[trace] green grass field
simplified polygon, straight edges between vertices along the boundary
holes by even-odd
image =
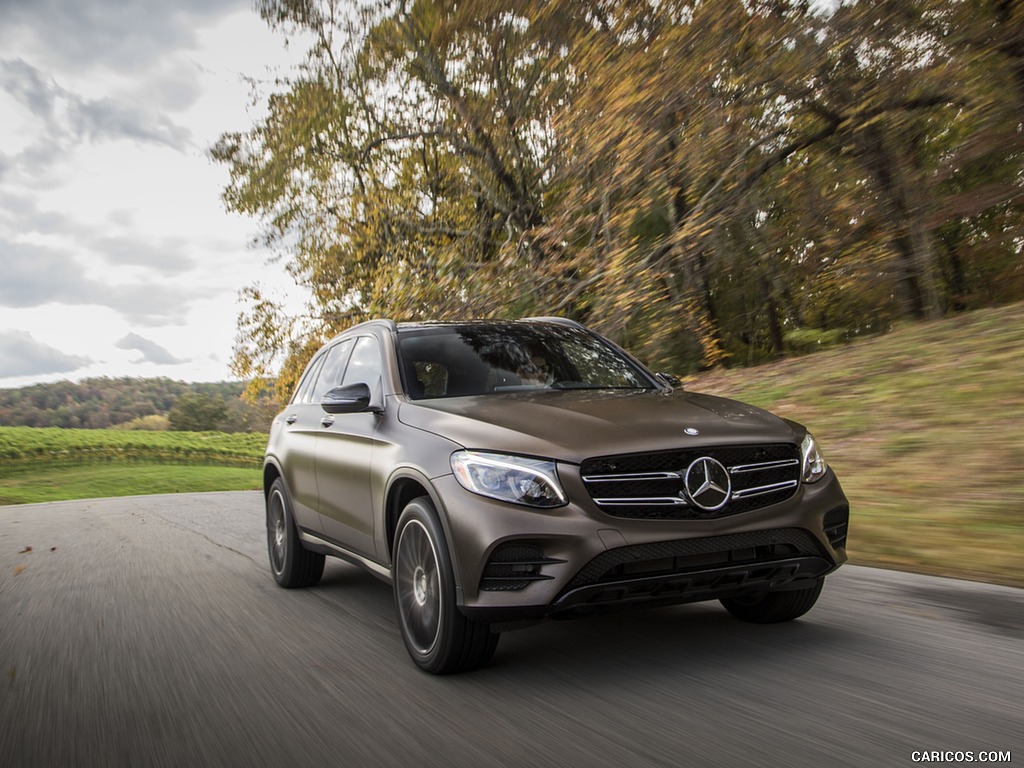
[[[267,435],[256,433],[185,432],[103,429],[77,429],[10,427],[0,427],[0,468],[25,464],[81,463],[85,462],[138,460],[162,463],[213,464],[227,466],[259,467],[267,440]]]
[[[262,472],[258,469],[237,467],[140,464],[125,465],[113,464],[93,464],[76,466],[31,468],[21,468],[10,471],[0,471],[0,505],[45,502],[75,499],[170,493],[259,489],[262,485]]]
[[[141,494],[255,489],[261,487],[261,460],[267,437],[261,434],[246,434],[60,429],[36,429],[24,427],[0,427],[0,505]]]

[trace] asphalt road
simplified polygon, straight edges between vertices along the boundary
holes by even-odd
[[[277,589],[266,565],[261,497],[257,492],[123,498],[0,508],[0,765],[7,766],[494,766],[908,766],[919,751],[1008,752],[1024,763],[1024,591],[847,566],[829,579],[818,606],[802,620],[781,626],[751,626],[734,620],[715,603],[552,623],[504,635],[492,664],[473,674],[439,679],[419,672],[408,659],[397,630],[389,586],[356,569],[330,560],[321,586],[300,592]]]

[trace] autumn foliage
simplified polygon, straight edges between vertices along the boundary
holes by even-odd
[[[261,0],[257,8],[270,25],[310,46],[305,66],[267,95],[267,117],[247,132],[223,135],[212,154],[232,171],[226,205],[262,221],[262,236],[312,298],[305,314],[292,317],[257,287],[247,288],[234,361],[234,372],[248,378],[279,375],[277,391],[285,394],[314,349],[334,332],[373,315],[399,319],[568,315],[602,330],[660,368],[682,372],[726,362],[744,364],[889,328],[897,320],[930,318],[1023,297],[1024,3],[1019,0],[882,0],[828,4],[795,0],[361,0]]]

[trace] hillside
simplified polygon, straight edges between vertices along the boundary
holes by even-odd
[[[193,383],[163,378],[102,377],[83,380],[77,383],[66,381],[34,385],[15,389],[0,389],[0,426],[21,426],[102,429],[123,425],[152,416],[167,416],[182,395],[200,395],[225,404],[228,416],[226,425],[212,425],[206,428],[224,429],[229,426],[231,431],[265,431],[273,410],[254,406],[240,400],[244,382]]]
[[[745,400],[806,424],[815,435],[849,495],[852,507],[850,550],[852,561],[941,574],[952,574],[1024,586],[1020,557],[1024,544],[1024,303],[968,313],[940,321],[897,328],[892,333],[819,353],[752,368],[713,372],[688,378],[686,388]]]

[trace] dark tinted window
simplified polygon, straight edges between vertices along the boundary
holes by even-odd
[[[584,330],[575,327],[540,323],[509,323],[405,329],[399,330],[399,355],[407,393],[414,398],[446,397],[546,389],[652,389],[655,385],[641,369],[612,347]]]

